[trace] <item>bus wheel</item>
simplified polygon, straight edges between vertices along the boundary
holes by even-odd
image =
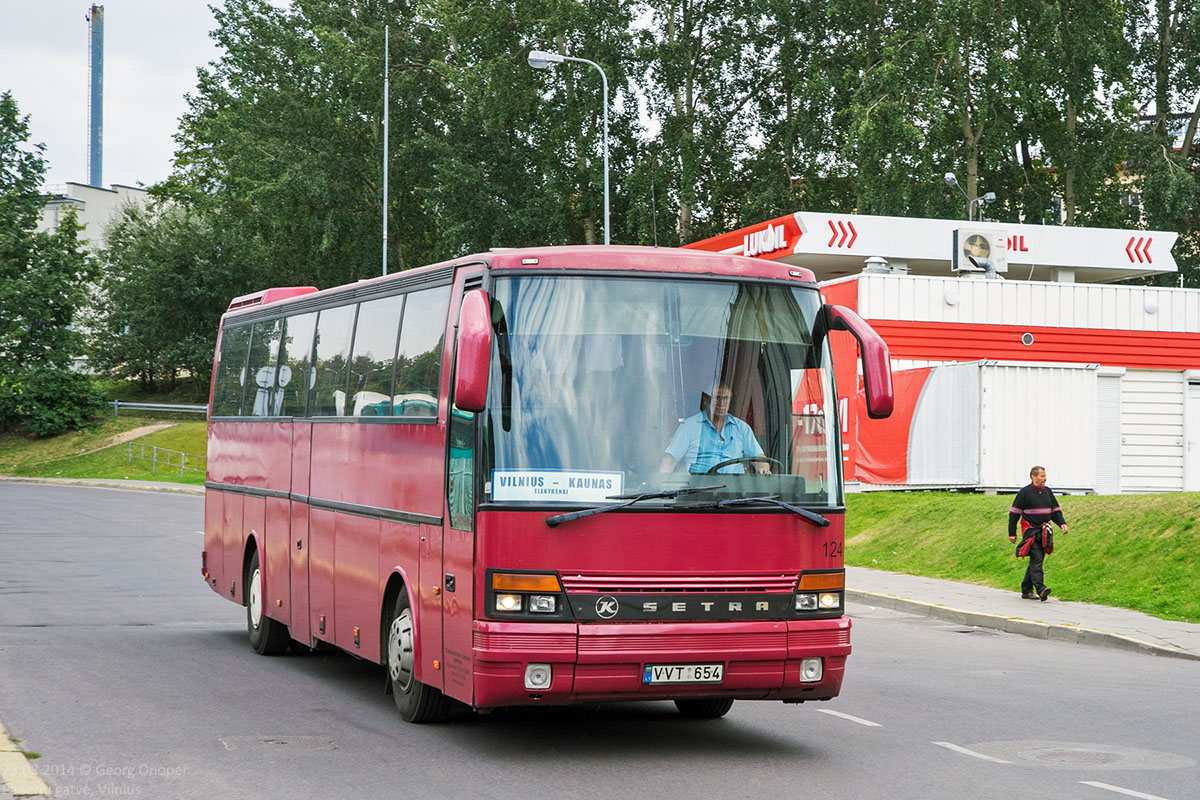
[[[435,688],[422,683],[415,678],[415,632],[408,594],[402,590],[396,598],[387,637],[387,669],[394,699],[402,719],[414,723],[428,723],[445,721],[451,711],[451,700]]]
[[[695,719],[714,719],[722,717],[730,710],[734,702],[733,698],[709,698],[707,699],[678,699],[674,701],[681,714],[685,717]]]
[[[262,592],[262,575],[258,552],[254,551],[247,569],[247,579],[245,583],[247,595],[247,626],[250,642],[255,652],[261,655],[279,655],[287,651],[290,641],[288,629],[286,625],[265,615]]]

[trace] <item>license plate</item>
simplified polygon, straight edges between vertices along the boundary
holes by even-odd
[[[699,683],[721,683],[723,679],[723,664],[657,665],[649,665],[644,666],[643,679],[643,684],[676,684]]]

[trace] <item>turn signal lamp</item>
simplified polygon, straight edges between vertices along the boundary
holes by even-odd
[[[806,573],[800,576],[798,591],[840,590],[844,589],[844,573],[839,571],[826,573]]]
[[[492,573],[492,588],[499,592],[541,592],[556,593],[562,591],[561,584],[556,574],[499,573]]]

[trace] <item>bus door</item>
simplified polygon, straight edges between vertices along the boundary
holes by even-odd
[[[309,495],[311,440],[312,424],[307,422],[294,422],[290,425],[292,432],[292,451],[291,490],[293,497],[297,495],[304,497],[304,502],[292,498],[290,536],[288,542],[291,570],[291,611],[289,627],[292,638],[306,644],[311,643],[308,560],[309,536],[309,506],[306,499]]]
[[[455,280],[448,322],[444,355],[443,384],[446,388],[445,396],[449,397],[447,419],[446,494],[443,531],[443,609],[444,693],[467,703],[472,700],[472,666],[474,546],[475,428],[475,414],[457,409],[454,405],[452,377],[456,346],[455,337],[463,293],[482,287],[483,270],[459,270]]]

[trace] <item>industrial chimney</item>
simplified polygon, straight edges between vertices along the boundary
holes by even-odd
[[[103,117],[103,51],[104,7],[99,5],[92,5],[87,18],[89,25],[89,78],[90,82],[89,103],[89,129],[88,162],[89,184],[99,188],[102,184],[102,139]]]

